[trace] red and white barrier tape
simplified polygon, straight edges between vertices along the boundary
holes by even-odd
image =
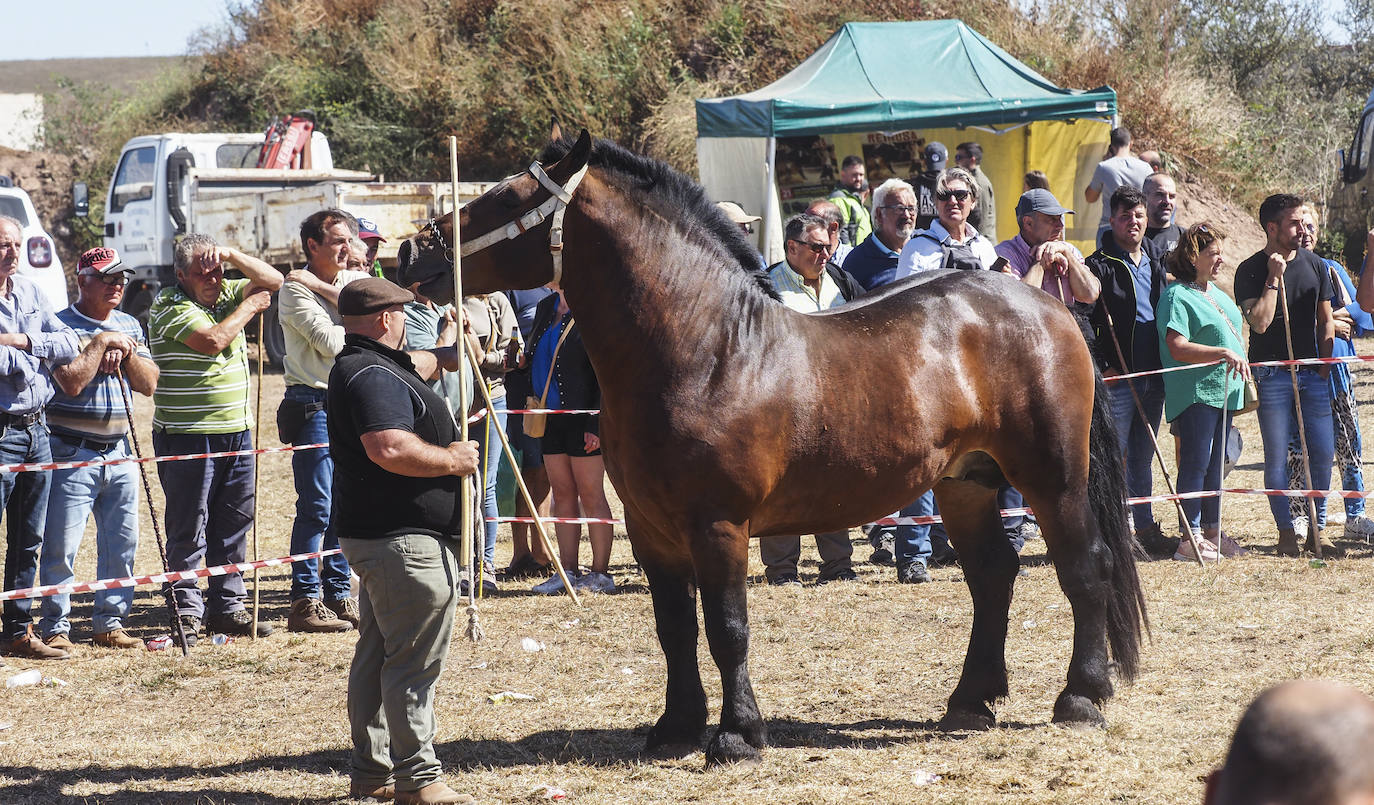
[[[1353,363],[1374,362],[1374,356],[1368,355],[1321,358],[1311,358],[1254,362],[1248,364],[1252,367],[1314,366]],[[1222,360],[1209,363],[1190,364],[1181,366],[1114,375],[1109,377],[1104,377],[1104,381],[1108,383],[1129,379],[1154,375],[1159,375],[1222,363]]]
[[[56,585],[50,585],[0,592],[0,601],[44,597],[59,594],[83,593],[116,588],[130,587],[246,572],[255,569],[289,564],[293,562],[338,554],[340,548],[249,562],[229,564],[201,569]],[[1163,502],[1178,499],[1192,499],[1231,494],[1241,494],[1321,499],[1333,494],[1348,499],[1364,498],[1369,493],[1350,491],[1247,489],[1243,488],[1225,488],[1220,490],[1206,490],[1170,495],[1158,495],[1127,499],[1128,504]],[[868,525],[917,525],[941,523],[942,519],[939,515],[879,518]],[[542,518],[545,523],[622,525],[623,519],[550,517]],[[486,518],[488,522],[509,523],[535,523],[532,517],[502,517]],[[1027,506],[1000,510],[1001,517],[1032,514]]]
[[[287,452],[328,447],[326,442],[306,445],[243,450],[167,456],[158,456],[139,458],[131,457],[73,462],[54,462],[0,465],[0,473],[61,470],[95,466],[103,466],[127,463],[153,463],[174,461],[193,460]]]
[[[40,586],[0,592],[0,601],[45,597],[59,594],[82,593],[108,589],[139,586],[245,572],[258,568],[277,566],[307,559],[324,557],[340,553],[340,548],[270,559],[224,565],[193,570],[171,572],[87,582]]]

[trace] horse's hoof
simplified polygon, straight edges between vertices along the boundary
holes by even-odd
[[[649,757],[656,760],[676,760],[690,756],[699,750],[698,744],[681,741],[661,742],[656,743],[651,740],[646,742],[644,753]]]
[[[1078,728],[1105,728],[1107,723],[1099,709],[1087,697],[1063,692],[1055,703],[1053,721],[1055,723]]]
[[[975,709],[949,708],[939,724],[940,729],[944,731],[985,731],[994,728],[996,724],[996,717],[985,705]]]
[[[706,752],[706,762],[708,767],[735,763],[750,762],[757,762],[760,758],[760,747],[756,747],[746,740],[743,734],[721,730],[717,733],[708,746]]]

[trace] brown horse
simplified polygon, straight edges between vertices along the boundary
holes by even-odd
[[[973,598],[976,613],[961,679],[950,697],[944,723],[951,728],[986,728],[996,723],[992,705],[1008,693],[1004,646],[1018,558],[1004,536],[996,505],[996,490],[1008,479],[1034,509],[1074,617],[1073,650],[1065,687],[1054,705],[1054,721],[1102,724],[1098,706],[1111,696],[1107,642],[1123,679],[1134,677],[1145,613],[1124,506],[1124,482],[1100,378],[1073,317],[1053,298],[999,273],[958,271],[926,273],[824,314],[804,315],[780,305],[752,247],[691,180],[663,165],[587,135],[555,142],[527,172],[507,179],[462,209],[463,286],[472,293],[535,287],[560,278],[604,394],[601,433],[607,471],[624,505],[627,533],[650,586],[667,672],[666,708],[647,738],[648,750],[663,754],[697,748],[708,715],[698,666],[695,597],[700,592],[707,639],[724,684],[720,726],[707,748],[708,764],[756,757],[767,738],[748,675],[747,564],[750,537],[832,531],[895,512],[932,486]],[[400,246],[400,277],[437,301],[451,298],[452,224],[445,217]]]

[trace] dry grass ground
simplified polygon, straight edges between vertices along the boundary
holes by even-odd
[[[972,614],[959,568],[934,570],[934,583],[912,588],[894,584],[892,570],[860,563],[860,582],[796,590],[751,586],[753,681],[773,739],[760,764],[706,771],[701,753],[680,761],[656,761],[638,755],[648,727],[660,711],[665,672],[653,631],[649,596],[623,538],[617,539],[612,571],[622,589],[616,596],[589,596],[579,611],[566,599],[510,594],[482,603],[486,641],[475,645],[455,639],[440,694],[438,750],[452,784],[486,802],[539,802],[541,786],[556,786],[575,802],[843,803],[847,802],[1197,803],[1204,775],[1220,760],[1236,717],[1253,695],[1276,680],[1326,676],[1374,691],[1368,594],[1371,548],[1349,544],[1353,557],[1321,568],[1273,555],[1274,530],[1262,497],[1229,496],[1223,506],[1228,530],[1254,549],[1251,556],[1206,569],[1165,560],[1140,565],[1154,625],[1141,676],[1106,707],[1107,730],[1069,730],[1048,724],[1053,700],[1062,685],[1070,648],[1071,615],[1039,541],[1027,545],[1028,577],[1018,579],[1008,646],[1012,696],[998,708],[1002,727],[982,734],[945,734],[934,728],[959,672]],[[73,660],[40,664],[10,658],[0,677],[34,667],[69,684],[0,691],[0,803],[94,802],[333,802],[346,794],[349,743],[345,719],[345,680],[354,638],[286,634],[287,576],[277,569],[262,576],[264,613],[280,630],[268,639],[216,647],[203,642],[185,660],[176,652],[118,652],[89,645],[90,596],[75,597],[75,638],[84,643]],[[263,557],[286,554],[293,496],[287,459],[272,455],[262,459],[259,541]],[[151,588],[139,588],[132,625],[142,638],[165,631],[162,599]],[[1259,440],[1253,415],[1243,419],[1247,453],[1229,485],[1260,487]],[[151,573],[159,564],[146,519],[137,570]],[[705,650],[700,651],[714,715],[719,707],[719,679]],[[264,409],[268,422],[281,393],[281,375],[267,376]],[[531,694],[535,700],[495,705],[487,697],[505,690]],[[93,550],[83,547],[78,578],[94,578]],[[807,544],[803,575],[815,578],[814,548]],[[522,650],[523,636],[545,644],[537,653]],[[1155,511],[1164,523],[1173,519],[1162,503]],[[1373,404],[1363,419],[1374,434]],[[147,410],[140,429],[147,446]]]

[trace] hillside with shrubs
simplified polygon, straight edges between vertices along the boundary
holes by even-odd
[[[551,117],[661,158],[690,173],[695,171],[693,99],[760,88],[794,67],[847,21],[959,18],[1062,87],[1115,87],[1124,121],[1144,145],[1162,150],[1171,169],[1248,206],[1275,189],[1322,196],[1335,177],[1334,149],[1345,144],[1374,77],[1372,0],[1350,0],[1340,19],[1323,20],[1316,5],[1277,5],[1261,0],[1141,0],[1130,4],[1008,3],[1003,0],[851,0],[847,2],[740,0],[258,0],[234,4],[229,26],[202,34],[187,57],[133,94],[117,94],[96,82],[65,82],[47,97],[46,147],[68,159],[101,199],[121,143],[135,134],[164,130],[261,130],[270,117],[299,109],[313,109],[340,166],[376,171],[393,180],[447,178],[447,136],[456,135],[465,178],[501,177],[524,164],[546,136]],[[940,75],[923,74],[920,53],[911,53],[911,81],[939,83]],[[79,230],[94,239],[97,226]]]

